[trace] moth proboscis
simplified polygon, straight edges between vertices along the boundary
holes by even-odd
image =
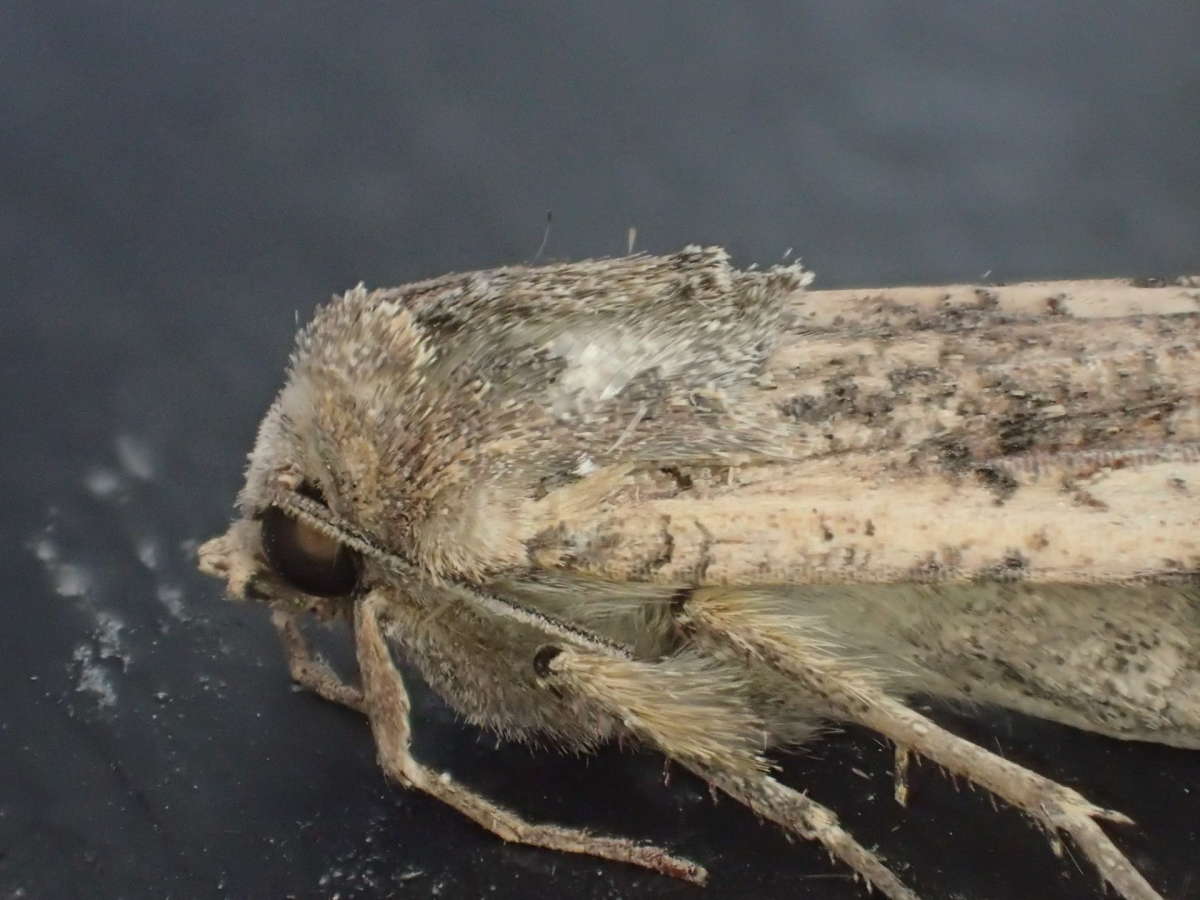
[[[353,289],[323,308],[299,336],[284,388],[262,422],[231,529],[200,548],[201,568],[226,579],[231,593],[269,603],[296,682],[368,716],[387,776],[440,798],[507,840],[619,860],[700,883],[707,877],[700,864],[634,839],[527,821],[412,757],[407,690],[390,654],[398,649],[466,720],[513,739],[539,739],[581,751],[618,737],[644,742],[789,831],[817,842],[888,898],[916,897],[875,852],[859,844],[832,812],[776,778],[769,754],[812,740],[824,722],[857,722],[896,743],[899,800],[908,757],[924,757],[1021,809],[1056,842],[1063,836],[1125,900],[1160,897],[1097,823],[1129,823],[1124,815],[947,731],[908,703],[913,693],[998,705],[1114,737],[1200,749],[1200,280],[1138,284],[1120,280],[820,292],[799,263],[738,271],[719,248],[688,247],[675,253],[456,274],[393,289]],[[352,622],[360,683],[344,681],[310,651],[298,621],[304,612]]]

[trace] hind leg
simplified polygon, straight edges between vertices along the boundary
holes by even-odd
[[[714,652],[736,655],[755,665],[765,665],[789,677],[831,718],[858,723],[984,787],[1026,813],[1046,829],[1056,849],[1059,832],[1067,835],[1124,900],[1163,900],[1097,824],[1097,819],[1128,825],[1132,821],[1120,813],[1094,805],[1076,791],[1022,767],[945,730],[888,693],[875,673],[858,661],[840,656],[830,641],[813,639],[813,623],[791,613],[769,597],[751,592],[706,589],[694,591],[680,606],[678,615],[682,627]]]

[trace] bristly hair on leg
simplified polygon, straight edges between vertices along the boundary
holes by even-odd
[[[769,776],[767,763],[745,740],[757,730],[765,737],[766,731],[745,706],[744,683],[734,670],[715,668],[713,662],[688,652],[657,663],[638,663],[547,644],[534,661],[546,686],[583,695],[613,712],[634,733],[714,786],[799,837],[818,842],[892,900],[918,900],[874,853],[865,848],[840,826],[834,813]],[[721,675],[704,683],[696,678],[704,669]]]

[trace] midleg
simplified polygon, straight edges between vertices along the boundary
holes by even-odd
[[[734,676],[708,659],[684,656],[653,663],[611,658],[576,648],[547,647],[538,652],[539,673],[547,685],[590,698],[618,716],[631,731],[724,792],[797,835],[818,842],[891,900],[916,900],[916,896],[892,873],[878,856],[857,842],[839,823],[835,813],[771,777],[761,757],[746,742],[757,731],[765,733],[737,695],[725,693]],[[707,671],[696,671],[701,664]]]

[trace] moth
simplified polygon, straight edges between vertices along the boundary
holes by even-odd
[[[584,751],[616,738],[643,742],[791,833],[818,842],[869,885],[895,900],[916,896],[875,852],[857,842],[831,811],[775,777],[772,756],[814,739],[824,723],[857,722],[895,744],[897,799],[904,802],[906,765],[915,754],[1022,810],[1057,846],[1064,838],[1124,900],[1160,897],[1100,826],[1129,819],[939,726],[909,702],[914,693],[1001,706],[1114,737],[1200,749],[1200,282],[1099,281],[854,291],[806,291],[812,276],[797,262],[739,271],[720,248],[689,247],[680,252],[455,274],[388,290],[353,289],[324,307],[299,335],[284,387],[261,423],[231,528],[199,549],[201,569],[225,579],[231,594],[269,604],[295,682],[369,717],[381,765],[392,780],[435,796],[506,840],[622,861],[699,883],[707,877],[699,863],[629,838],[527,821],[412,756],[409,695],[391,654],[399,651],[463,718],[513,740],[534,739]],[[346,682],[310,649],[300,625],[307,614],[351,623],[360,679]]]

